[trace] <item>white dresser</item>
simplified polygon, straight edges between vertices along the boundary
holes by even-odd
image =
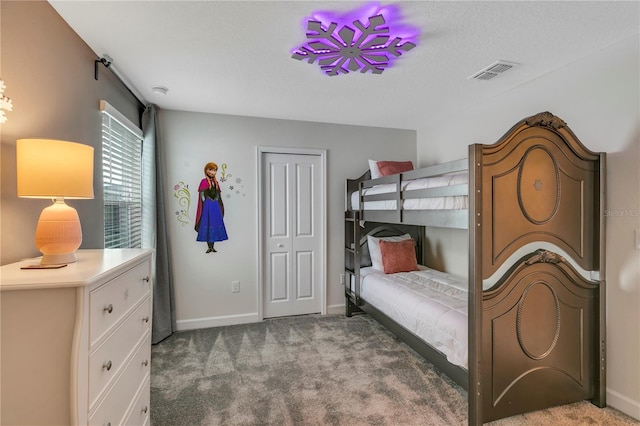
[[[106,250],[81,250],[77,252],[78,261],[59,269],[20,269],[24,265],[35,264],[37,260],[19,262],[0,267],[0,375],[0,425],[150,425],[150,395],[149,386],[152,306],[151,251],[139,249],[110,249]]]

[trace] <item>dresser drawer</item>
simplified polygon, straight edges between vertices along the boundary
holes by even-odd
[[[103,392],[105,388],[113,379],[119,375],[131,353],[150,328],[151,299],[147,298],[140,306],[117,327],[114,333],[110,335],[106,341],[96,348],[90,355],[89,368],[89,403],[91,408]]]
[[[150,423],[150,378],[148,377],[142,385],[136,398],[131,407],[131,410],[123,423],[124,426],[148,426]]]
[[[90,346],[94,345],[107,331],[130,311],[151,289],[150,270],[149,262],[143,262],[115,278],[104,285],[91,292],[89,297],[90,315]]]
[[[148,383],[150,369],[151,337],[149,333],[121,374],[103,399],[98,403],[89,419],[89,424],[103,426],[109,424],[114,426],[123,424],[132,402],[136,397],[142,383]]]

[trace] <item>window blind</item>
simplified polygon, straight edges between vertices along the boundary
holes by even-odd
[[[101,100],[100,107],[102,114],[102,155],[103,177],[104,211],[104,248],[141,248],[142,239],[142,131],[106,102]]]

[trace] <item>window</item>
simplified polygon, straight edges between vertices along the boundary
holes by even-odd
[[[104,206],[104,248],[140,248],[142,241],[142,131],[105,101],[100,101],[100,108],[102,112],[102,155]]]

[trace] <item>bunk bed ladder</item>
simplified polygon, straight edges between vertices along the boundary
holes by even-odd
[[[358,307],[363,303],[360,297],[360,259],[361,251],[360,240],[361,236],[359,220],[360,215],[358,211],[345,211],[345,259],[344,280],[343,284],[345,289],[345,313],[347,317],[351,317],[353,313],[361,311]]]

